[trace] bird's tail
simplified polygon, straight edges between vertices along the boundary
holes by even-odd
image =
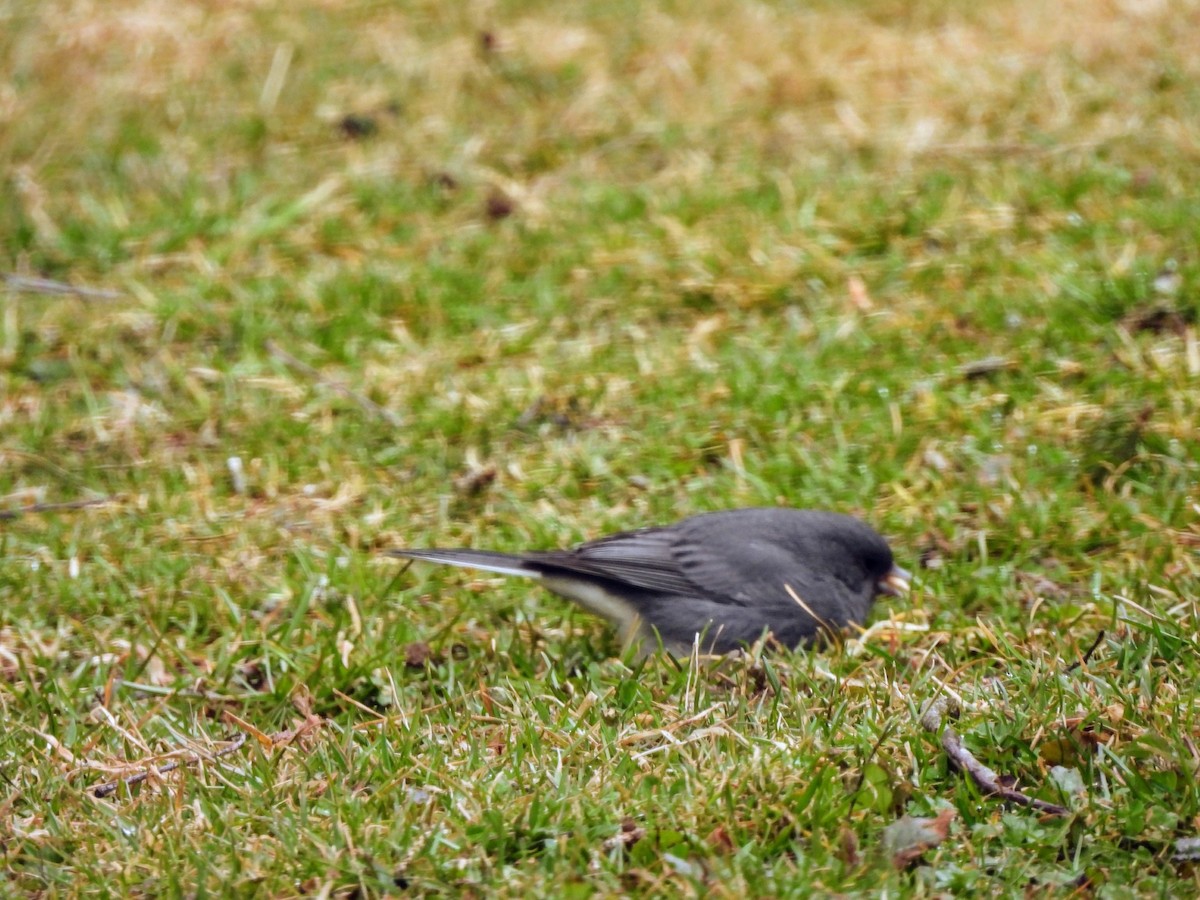
[[[536,570],[528,567],[520,556],[491,551],[463,549],[396,549],[385,551],[385,555],[401,558],[437,563],[503,574],[537,578],[542,574]]]

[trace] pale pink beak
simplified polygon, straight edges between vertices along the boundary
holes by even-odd
[[[909,591],[912,574],[896,564],[891,569],[878,583],[878,592],[892,596],[898,596]]]

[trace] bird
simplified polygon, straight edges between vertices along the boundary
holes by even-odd
[[[763,638],[789,649],[808,646],[864,622],[878,594],[898,595],[909,590],[911,574],[895,563],[889,544],[872,527],[851,516],[823,510],[752,507],[701,513],[669,525],[616,533],[564,550],[537,550],[515,553],[468,549],[390,549],[385,555],[534,579],[545,588],[618,625],[625,646],[637,645],[643,655],[656,649],[684,655],[696,647],[708,654],[724,654],[748,648]]]

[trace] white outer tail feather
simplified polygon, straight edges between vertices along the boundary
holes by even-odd
[[[518,559],[511,565],[504,565],[499,554],[477,553],[467,550],[396,550],[388,552],[395,557],[534,579],[542,582],[544,587],[556,594],[576,602],[588,610],[620,625],[627,641],[636,635],[641,625],[641,620],[635,608],[622,598],[609,592],[600,584],[585,576],[566,573],[545,573],[521,567]]]
[[[402,558],[448,565],[506,575],[526,577],[541,580],[542,573],[522,567],[517,562],[510,566],[504,566],[491,559],[482,560],[465,557],[464,551],[450,551],[443,553],[436,551],[423,551],[393,551],[392,555]]]

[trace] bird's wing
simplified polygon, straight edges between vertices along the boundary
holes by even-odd
[[[645,590],[673,596],[706,597],[718,603],[752,606],[767,603],[790,602],[783,586],[786,579],[796,591],[813,588],[814,574],[766,533],[732,527],[715,533],[711,527],[699,531],[685,524],[617,534],[565,551],[552,551],[525,556],[527,563],[536,568],[544,567],[607,579]]]
[[[678,542],[675,553],[680,570],[694,583],[704,585],[711,594],[728,597],[737,604],[750,606],[773,605],[788,599],[786,587],[791,587],[794,592],[812,591],[815,585],[824,581],[811,567],[776,542],[761,537],[743,536],[739,541],[715,543],[684,538]]]
[[[824,559],[814,555],[819,544],[802,549],[796,538],[796,530],[812,530],[823,525],[820,514],[782,510],[738,510],[728,515],[698,516],[680,523],[674,552],[679,568],[691,581],[706,586],[712,593],[730,597],[738,604],[753,607],[790,605],[799,597],[802,606],[810,606],[813,614],[822,618],[837,612],[854,594],[847,584],[837,578]]]
[[[523,559],[533,568],[605,579],[648,591],[670,594],[695,595],[698,589],[680,568],[673,551],[676,533],[674,528],[651,528],[608,536],[570,550],[548,551],[526,554]]]

